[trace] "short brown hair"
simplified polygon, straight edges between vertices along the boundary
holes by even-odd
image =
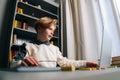
[[[37,30],[37,28],[40,27],[44,29],[49,28],[51,24],[55,25],[56,28],[57,20],[55,19],[53,19],[49,17],[43,17],[41,18],[35,22],[35,27],[34,25],[36,32]]]

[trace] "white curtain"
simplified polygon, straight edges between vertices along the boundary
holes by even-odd
[[[73,59],[82,59],[82,52],[81,49],[82,51],[81,46],[82,48],[81,32],[80,27],[77,26],[80,26],[79,20],[80,21],[78,17],[81,17],[79,16],[78,7],[80,5],[78,5],[76,0],[74,1],[70,0],[66,0],[66,7],[65,5],[66,9],[66,25],[67,39],[67,45],[68,49],[67,47],[68,52],[67,50],[68,54],[68,58]]]
[[[120,51],[119,53],[120,47],[120,4],[119,6],[120,2],[119,0],[111,0],[111,4],[113,12],[114,18],[113,16],[114,24],[114,29],[112,28],[114,30],[114,34],[110,34],[114,37],[112,38],[113,40],[113,47],[112,56],[120,56]]]
[[[120,51],[120,24],[119,26],[120,22],[118,22],[118,18],[116,13],[115,10],[115,4],[113,4],[113,1],[115,0],[99,0],[99,2],[101,9],[103,19],[105,31],[106,30],[110,36],[112,40],[112,51],[111,56],[120,56],[119,49]]]
[[[67,23],[66,24],[67,36],[68,58],[77,59],[84,59],[97,61],[99,57],[100,48],[100,44],[98,40],[99,37],[96,35],[98,35],[96,25],[97,27],[96,20],[95,16],[93,12],[94,12],[94,8],[93,1],[91,0],[66,0],[66,19]]]
[[[116,25],[116,23],[115,12],[114,14],[113,10],[114,12],[113,7],[111,0],[65,0],[65,6],[66,10],[65,15],[66,15],[65,20],[66,18],[66,24],[67,40],[67,50],[68,58],[75,59],[84,59],[88,60],[95,61],[97,62],[101,55],[102,45],[104,32],[108,34],[107,36],[109,36],[112,41],[112,56],[120,55],[120,53],[118,54],[119,49],[120,51],[120,43],[119,34],[120,34],[117,29],[119,28],[116,28],[120,26]]]

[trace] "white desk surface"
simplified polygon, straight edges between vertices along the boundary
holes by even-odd
[[[118,69],[113,69],[101,70],[97,71],[99,70],[93,71],[80,71],[76,70],[78,71],[74,71],[72,72],[68,71],[64,72],[66,71],[51,72],[18,72],[4,71],[0,71],[0,80],[120,80],[120,68],[116,68]]]

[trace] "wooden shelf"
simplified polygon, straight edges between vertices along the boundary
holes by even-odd
[[[26,14],[33,16],[32,14],[34,14],[34,16],[40,18],[44,16],[47,16],[52,18],[56,18],[57,20],[58,16],[57,15],[50,12],[46,10],[37,8],[37,7],[30,4],[26,4],[23,2],[19,2],[18,5],[18,7],[23,9],[23,13]],[[49,9],[49,8],[48,7],[48,9]]]

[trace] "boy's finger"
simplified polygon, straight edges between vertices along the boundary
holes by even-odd
[[[32,62],[33,62],[35,66],[38,66],[39,64],[37,60],[35,59],[37,58],[31,57],[30,58]]]
[[[33,67],[34,63],[30,58],[29,56],[28,58],[27,58],[24,60],[27,64],[31,66],[32,65]]]
[[[28,64],[26,62],[22,61],[21,64],[22,66],[26,66],[27,68]]]

